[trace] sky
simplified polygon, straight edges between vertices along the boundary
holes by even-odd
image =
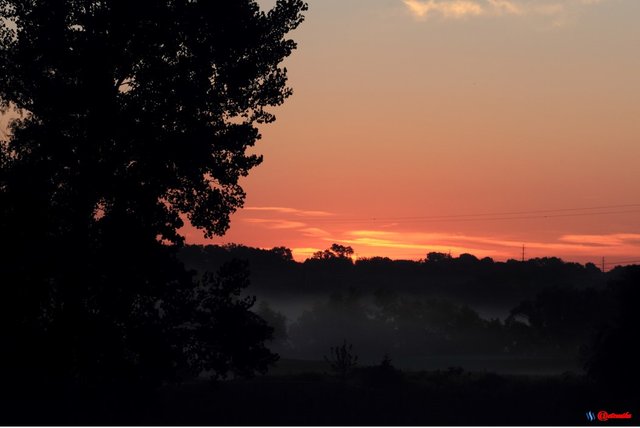
[[[608,269],[618,262],[640,261],[640,37],[638,0],[308,0],[309,10],[301,27],[291,34],[299,47],[285,63],[294,95],[282,106],[272,109],[278,121],[261,127],[262,138],[254,150],[265,158],[241,183],[247,194],[245,207],[232,216],[231,227],[225,236],[208,239],[191,227],[181,229],[189,243],[212,244],[236,243],[263,248],[289,246],[298,261],[334,243],[353,246],[357,257],[385,256],[396,259],[420,259],[432,251],[492,257],[497,260],[520,259],[525,245],[525,258],[555,256],[571,261],[605,263]],[[276,0],[258,0],[262,8],[271,8]]]
[[[263,137],[255,149],[265,160],[241,182],[247,194],[245,208],[233,215],[230,229],[225,236],[208,241],[191,228],[184,228],[189,243],[235,243],[264,248],[287,246],[299,261],[334,243],[353,246],[357,257],[385,256],[396,259],[422,259],[430,251],[473,254],[498,260],[520,259],[525,245],[525,258],[555,256],[571,261],[605,263],[607,269],[619,262],[640,261],[640,25],[640,1],[630,0],[311,0],[304,24],[292,34],[299,48],[286,63],[294,95],[274,111],[278,121],[260,129]],[[268,8],[275,2],[263,0],[260,6]]]

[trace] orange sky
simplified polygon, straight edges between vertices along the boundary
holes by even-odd
[[[258,247],[289,246],[299,260],[336,242],[351,245],[359,257],[376,255],[417,259],[432,251],[468,252],[501,260],[520,257],[524,243],[527,257],[554,256],[585,262],[640,260],[640,25],[640,2],[633,0],[404,0],[311,0],[306,22],[293,35],[300,47],[286,63],[295,95],[276,111],[278,122],[262,129],[263,138],[256,147],[266,160],[242,182],[247,193],[246,208],[235,215],[227,235],[207,242],[192,230],[184,230],[190,242],[239,243]]]
[[[310,0],[306,22],[292,35],[300,47],[286,63],[295,95],[274,111],[279,120],[262,128],[263,139],[257,143],[256,152],[264,154],[264,163],[241,182],[247,193],[246,207],[233,216],[230,231],[223,237],[207,240],[191,228],[182,229],[189,243],[236,243],[267,248],[284,245],[300,260],[334,242],[352,246],[359,257],[379,256],[420,259],[429,251],[466,252],[498,259],[519,258],[525,243],[527,257],[552,256],[584,262],[640,260],[640,25],[640,0]],[[265,9],[276,0],[259,0]]]

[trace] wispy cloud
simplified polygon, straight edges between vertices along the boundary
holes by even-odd
[[[244,217],[239,220],[268,230],[286,230],[288,235],[296,234],[297,236],[321,240],[330,240],[331,233],[313,224],[314,222],[328,219],[335,214],[326,211],[316,210],[305,210],[289,207],[267,206],[255,206],[245,208],[246,212],[250,213],[251,217]]]
[[[605,234],[570,234],[536,239],[496,235],[472,234],[408,230],[399,224],[390,223],[378,224],[374,226],[352,227],[352,221],[341,222],[341,214],[324,211],[272,206],[256,206],[247,208],[238,220],[254,227],[251,232],[260,235],[259,228],[278,239],[273,245],[286,245],[291,247],[297,260],[303,260],[317,251],[329,247],[333,242],[352,246],[359,257],[386,256],[397,258],[420,259],[432,251],[450,253],[454,256],[464,253],[474,254],[478,257],[491,257],[498,260],[520,258],[523,243],[526,247],[526,258],[556,256],[578,261],[599,261],[603,256],[615,260],[629,260],[640,253],[640,234],[635,231]]]
[[[458,18],[471,15],[482,15],[484,12],[482,5],[475,1],[459,0],[438,1],[434,0],[404,0],[405,4],[414,15],[419,18],[425,18],[435,13],[438,13],[447,18],[451,17]]]
[[[418,254],[422,252],[450,252],[454,254],[469,253],[479,256],[487,256],[503,258],[513,258],[519,255],[523,244],[525,243],[527,254],[532,257],[536,257],[560,254],[570,254],[581,258],[592,257],[598,254],[620,255],[640,253],[640,234],[629,233],[602,235],[565,235],[551,241],[525,241],[485,236],[439,233],[428,233],[404,231],[395,232],[378,230],[356,230],[345,233],[339,242],[361,248],[369,248],[383,254],[388,251],[400,249],[411,250]]]
[[[272,229],[297,229],[301,228],[306,227],[306,223],[282,219],[274,219],[252,218],[243,219],[246,223],[257,224],[263,225],[267,228]]]
[[[331,233],[323,229],[322,229],[315,227],[307,227],[300,230],[300,231],[304,236],[318,238],[327,238],[331,236]]]
[[[500,15],[504,14],[519,15],[524,14],[525,10],[522,6],[509,0],[488,0],[488,4],[493,13]]]
[[[386,239],[363,237],[357,237],[359,238],[345,239],[340,240],[341,243],[363,247],[373,247],[379,249],[393,249],[414,250],[421,251],[425,254],[432,251],[439,252],[447,252],[462,253],[471,252],[471,249],[467,248],[448,245],[442,245],[435,243],[419,243],[401,239]],[[486,253],[486,251],[481,252]]]
[[[304,210],[288,207],[264,206],[254,206],[252,207],[245,207],[244,210],[251,211],[256,211],[277,213],[284,214],[290,214],[303,217],[326,217],[334,215],[330,212],[315,210]]]
[[[576,8],[600,4],[611,0],[549,0],[545,1],[535,0],[402,0],[410,13],[418,19],[423,20],[438,15],[444,18],[460,18],[484,16],[516,16],[531,15],[556,17],[567,13]]]
[[[495,256],[503,256],[509,252],[495,247],[495,242],[489,247],[484,238],[442,233],[431,233],[400,231],[396,232],[376,230],[354,230],[346,233],[344,238],[339,242],[359,247],[368,247],[382,250],[383,255],[386,249],[398,250],[396,249],[411,250],[425,254],[429,252],[451,252],[455,254],[468,253]],[[517,246],[511,243],[507,246]]]
[[[630,233],[621,233],[617,234],[597,235],[565,235],[559,238],[561,241],[580,244],[581,245],[605,247],[609,247],[628,246],[628,245],[640,247],[640,234]]]
[[[309,247],[295,247],[293,248],[292,249],[292,253],[295,259],[301,261],[311,257],[313,254],[319,251],[323,250],[319,248]]]

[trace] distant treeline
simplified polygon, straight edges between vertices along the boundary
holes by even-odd
[[[503,262],[497,262],[488,257],[480,259],[470,254],[453,257],[447,254],[431,252],[421,261],[394,260],[384,257],[363,258],[353,261],[349,256],[350,248],[334,244],[330,249],[320,252],[303,262],[293,261],[291,250],[282,246],[267,250],[237,245],[186,246],[181,252],[181,257],[187,266],[198,271],[214,271],[225,262],[234,259],[248,260],[250,266],[253,292],[260,294],[296,296],[329,294],[354,288],[365,294],[387,289],[403,294],[434,296],[444,297],[474,305],[511,307],[523,300],[532,298],[544,289],[551,287],[584,289],[588,288],[603,289],[608,280],[616,276],[619,270],[615,269],[605,274],[592,263],[582,264],[563,261],[555,257],[536,258],[524,261],[510,260]]]
[[[571,367],[601,367],[610,358],[619,358],[625,342],[603,344],[631,328],[638,302],[640,270],[637,266],[619,267],[605,273],[592,264],[567,263],[556,257],[515,261],[497,262],[489,258],[479,259],[467,253],[455,258],[443,253],[430,253],[421,261],[394,260],[378,257],[353,261],[351,248],[335,244],[302,263],[294,261],[289,249],[282,247],[265,250],[236,245],[218,246],[186,246],[180,255],[189,267],[199,272],[212,271],[231,259],[247,259],[251,271],[252,283],[247,292],[260,296],[255,311],[275,329],[270,348],[285,357],[319,360],[335,345],[347,340],[364,361],[379,361],[386,353],[403,367],[418,367],[426,359],[458,356],[482,359],[562,358],[574,361]],[[278,304],[296,299],[307,301],[304,311],[288,319],[278,308]],[[504,317],[492,316],[486,308],[498,308]]]

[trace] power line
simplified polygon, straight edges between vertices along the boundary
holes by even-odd
[[[585,213],[565,214],[543,215],[516,216],[508,217],[497,217],[456,219],[433,219],[411,220],[405,222],[449,222],[454,221],[454,222],[477,221],[493,221],[516,220],[538,219],[555,218],[573,217],[620,214],[640,213],[640,210],[631,210],[629,211],[617,211],[601,212]]]
[[[356,217],[348,218],[306,217],[305,220],[320,223],[336,223],[340,224],[351,223],[390,222],[402,222],[406,223],[421,222],[454,222],[487,221],[519,220],[553,218],[573,217],[640,213],[640,204],[626,204],[624,205],[615,205],[591,207],[538,210],[485,213],[420,216]],[[635,209],[625,209],[621,210],[621,208],[637,208]]]
[[[521,215],[552,213],[572,211],[603,210],[601,209],[632,208],[640,208],[640,204],[626,204],[622,205],[597,206],[593,207],[571,208],[536,210],[518,211],[498,212],[486,213],[464,214],[436,215],[432,216],[397,217],[393,217],[396,219],[409,219],[440,218],[470,217],[489,216]],[[391,217],[387,218],[381,216],[380,220],[391,219]]]

